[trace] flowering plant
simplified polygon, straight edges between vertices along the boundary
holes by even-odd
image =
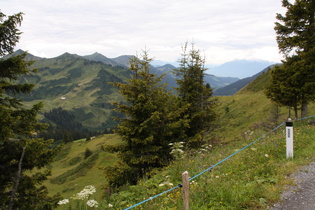
[[[181,159],[183,157],[184,151],[181,149],[185,146],[183,146],[184,142],[176,142],[174,143],[170,143],[169,146],[171,146],[171,150],[172,149],[170,153],[175,159]]]
[[[83,200],[87,199],[93,194],[96,192],[96,188],[92,185],[87,185],[89,186],[85,186],[83,190],[76,194],[72,197],[71,198],[75,200]],[[90,199],[91,200],[87,200],[86,205],[89,207],[93,208],[97,208],[99,205],[99,204],[96,200]],[[64,205],[69,203],[69,199],[63,199],[58,202],[58,205]]]
[[[91,207],[96,207],[97,209],[98,205],[98,202],[94,200],[88,200],[87,203],[88,206]]]
[[[82,190],[74,196],[72,198],[74,199],[83,200],[90,197],[90,195],[94,194],[96,192],[96,188],[92,185],[87,185],[89,186],[85,186],[83,190]]]

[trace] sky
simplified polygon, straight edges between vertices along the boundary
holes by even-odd
[[[143,50],[148,50],[149,57],[171,63],[176,61],[181,57],[182,47],[186,42],[192,43],[206,59],[206,63],[217,65],[238,59],[257,60],[264,60],[278,63],[282,58],[278,51],[274,26],[276,13],[284,13],[285,9],[281,5],[281,0],[150,0],[9,0],[0,0],[0,9],[6,16],[21,12],[25,14],[22,24],[19,28],[23,33],[16,49],[26,50],[33,55],[47,58],[56,57],[66,52],[81,55],[88,55],[98,52],[110,58],[114,58],[123,55],[136,55],[141,56]]]

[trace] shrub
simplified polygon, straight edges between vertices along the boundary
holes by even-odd
[[[86,148],[84,155],[84,159],[86,159],[92,155],[94,153],[88,148]]]

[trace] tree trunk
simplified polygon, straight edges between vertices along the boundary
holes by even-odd
[[[309,102],[305,101],[302,103],[301,110],[301,118],[307,117],[308,113],[308,103]]]
[[[295,107],[294,105],[295,118],[296,119],[298,119],[298,109],[297,104]]]
[[[14,200],[15,196],[19,183],[21,175],[22,166],[23,158],[24,160],[25,151],[26,147],[23,147],[23,149],[20,160],[18,166],[17,176],[15,182],[14,187],[11,192],[11,194],[9,206],[9,210],[11,210],[13,207]]]

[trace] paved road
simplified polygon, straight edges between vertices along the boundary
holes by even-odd
[[[303,167],[298,171],[291,176],[296,180],[297,185],[289,188],[288,191],[284,192],[281,197],[281,202],[277,204],[270,208],[272,210],[315,210],[315,161],[309,165]]]

